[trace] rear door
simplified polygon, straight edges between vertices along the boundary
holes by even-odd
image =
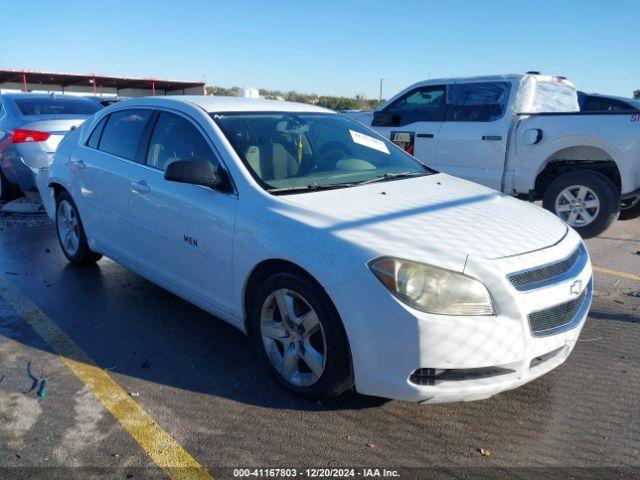
[[[430,85],[415,88],[398,98],[376,115],[372,126],[379,132],[429,166],[435,167],[437,159],[439,133],[445,111],[445,85]],[[380,122],[381,118],[386,120]]]
[[[446,117],[441,129],[438,147],[437,169],[446,173],[473,181],[500,191],[509,129],[512,121],[512,116],[508,109],[510,102],[510,96],[515,94],[511,82],[506,81],[456,83],[448,86],[446,96],[447,102]]]
[[[145,161],[132,167],[131,198],[131,210],[138,265],[153,278],[181,293],[224,312],[231,312],[231,265],[235,214],[237,206],[237,197],[233,194],[225,193],[202,186],[166,181],[163,174],[168,164],[176,160],[200,159],[209,161],[217,168],[223,168],[205,132],[192,118],[175,111],[159,111],[155,124],[147,139],[148,148]]]
[[[135,161],[144,130],[152,114],[152,110],[144,109],[125,109],[116,111],[103,118],[90,135],[85,145],[76,151],[70,159],[73,196],[79,199],[78,206],[90,242],[96,244],[99,250],[118,260],[132,263],[135,259],[134,243],[131,227],[129,204],[131,188],[131,168]]]

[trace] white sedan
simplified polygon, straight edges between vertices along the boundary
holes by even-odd
[[[62,251],[73,265],[97,261],[103,254],[248,333],[275,379],[294,393],[316,398],[332,397],[352,388],[364,394],[428,403],[480,399],[522,385],[564,363],[575,345],[590,306],[592,286],[590,258],[579,236],[549,212],[470,182],[433,171],[367,127],[326,109],[294,103],[200,96],[129,99],[101,110],[62,141],[45,181],[38,180],[49,216],[55,220]]]

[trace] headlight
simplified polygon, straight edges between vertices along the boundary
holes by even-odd
[[[425,312],[447,315],[493,315],[494,311],[490,295],[486,287],[478,280],[463,274],[432,266],[415,262],[393,258],[383,257],[370,262],[369,267],[386,288],[402,301],[412,307]]]

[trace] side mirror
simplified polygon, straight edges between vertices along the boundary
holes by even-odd
[[[225,182],[223,178],[209,161],[198,159],[193,159],[189,160],[178,160],[171,163],[166,167],[164,178],[168,181],[206,186],[215,189],[220,189],[224,186]]]
[[[382,126],[380,127],[389,126],[398,126],[400,123],[400,116],[397,114],[381,111],[383,112],[375,112],[373,121],[371,126]]]

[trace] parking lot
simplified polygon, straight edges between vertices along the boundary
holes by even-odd
[[[105,258],[94,267],[79,268],[68,265],[58,246],[54,228],[43,216],[4,216],[0,217],[0,461],[7,479],[24,473],[23,467],[34,467],[32,475],[41,477],[84,475],[88,470],[63,470],[67,467],[87,467],[102,475],[125,478],[201,475],[226,478],[234,467],[354,467],[405,468],[406,476],[426,477],[424,467],[458,468],[523,467],[640,467],[640,220],[618,222],[603,235],[587,242],[596,269],[594,298],[590,316],[572,356],[562,367],[523,387],[479,402],[426,406],[349,394],[329,403],[307,402],[280,389],[266,374],[249,342],[240,332]],[[171,470],[170,465],[191,466],[194,470]]]

